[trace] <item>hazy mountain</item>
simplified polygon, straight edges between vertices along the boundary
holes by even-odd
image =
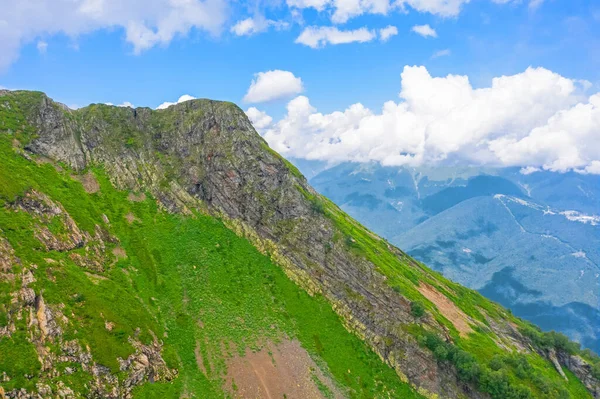
[[[518,315],[537,323],[547,330],[558,330],[596,350],[600,350],[600,216],[600,176],[539,172],[525,175],[515,168],[492,170],[439,168],[426,170],[382,167],[375,164],[342,164],[322,172],[310,180],[316,189],[331,198],[351,215],[404,250],[452,279],[477,290],[510,308]]]

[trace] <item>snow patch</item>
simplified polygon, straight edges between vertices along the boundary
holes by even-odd
[[[390,206],[391,204],[396,210],[401,211],[402,211],[404,205],[402,201],[398,201],[396,202],[390,202]]]
[[[570,210],[566,211],[560,212],[561,215],[565,216],[568,220],[588,224],[588,223],[593,226],[600,224],[600,216],[592,215],[586,215],[576,211]]]

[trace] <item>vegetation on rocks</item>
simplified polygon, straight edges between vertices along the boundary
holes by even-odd
[[[66,396],[143,397],[221,397],[235,394],[236,383],[226,387],[227,359],[280,340],[297,339],[326,376],[349,398],[402,397],[583,398],[600,395],[593,357],[577,360],[571,343],[526,333],[531,327],[498,305],[432,271],[364,228],[311,188],[296,169],[271,150],[254,131],[244,113],[232,104],[199,99],[158,111],[96,105],[70,112],[39,93],[16,92],[0,96],[0,364],[7,375],[0,384],[11,396],[17,390],[63,392]],[[83,174],[96,180],[93,191],[81,184]],[[332,393],[313,380],[325,398]]]

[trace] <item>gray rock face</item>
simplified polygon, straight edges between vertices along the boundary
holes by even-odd
[[[589,363],[579,356],[573,355],[562,354],[559,361],[563,364],[580,379],[593,396],[595,398],[600,398],[600,385],[597,379],[593,376],[591,367]]]
[[[119,108],[95,105],[74,112],[65,110],[46,98],[30,118],[37,128],[37,136],[26,146],[29,151],[66,163],[76,170],[82,170],[91,165],[103,165],[114,185],[123,189],[150,192],[168,211],[185,213],[192,209],[199,209],[224,218],[229,227],[245,236],[282,266],[288,276],[310,292],[320,292],[328,299],[349,328],[362,338],[405,379],[426,392],[449,398],[469,397],[473,398],[488,397],[459,382],[455,368],[437,362],[430,351],[422,347],[402,327],[415,321],[409,300],[390,287],[384,274],[366,257],[352,252],[342,237],[347,236],[333,220],[318,210],[311,198],[317,195],[300,174],[269,148],[266,143],[255,131],[242,110],[232,104],[207,100],[190,101],[162,110]],[[493,333],[528,347],[523,337],[508,324],[500,326],[491,325]],[[423,274],[430,273],[398,249],[388,246],[395,259]],[[420,320],[426,328],[447,336],[445,327],[429,315]],[[144,369],[144,357],[152,356],[140,348],[140,358],[126,360],[123,366],[133,370]]]

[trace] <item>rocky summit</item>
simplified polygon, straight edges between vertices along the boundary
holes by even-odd
[[[474,291],[446,279],[360,225],[311,187],[296,168],[268,147],[236,104],[207,100],[188,101],[160,110],[99,105],[72,110],[37,92],[0,91],[0,398],[223,398],[600,398],[600,358],[558,333],[545,333]]]

